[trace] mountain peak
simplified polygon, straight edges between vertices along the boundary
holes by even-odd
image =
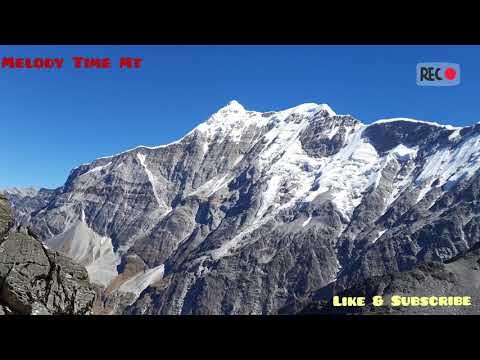
[[[328,104],[306,103],[287,109],[279,112],[298,113],[316,113],[320,111],[325,111],[331,116],[335,116],[336,114]]]
[[[337,115],[328,104],[304,103],[284,110],[274,111],[278,113],[283,113],[287,112],[292,113],[315,113],[323,110],[327,112],[331,116]],[[219,109],[218,113],[224,114],[241,113],[245,112],[246,110],[243,105],[236,100],[231,100],[227,105]]]
[[[244,112],[245,110],[245,108],[236,100],[231,100],[227,105],[222,108],[221,108],[219,112]]]
[[[336,114],[331,107],[327,104],[321,104],[318,106],[322,108],[321,109],[326,111],[331,115],[333,116],[336,115]]]

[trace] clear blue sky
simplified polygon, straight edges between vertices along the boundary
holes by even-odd
[[[476,46],[0,46],[0,56],[35,57],[52,56],[63,57],[67,60],[63,70],[14,70],[0,69],[0,188],[15,186],[56,187],[63,184],[70,170],[75,166],[140,145],[155,146],[178,139],[232,99],[236,99],[248,109],[262,111],[279,110],[307,102],[328,103],[338,114],[351,114],[365,123],[388,117],[408,117],[458,125],[468,125],[480,121],[480,47]],[[461,83],[458,87],[417,87],[415,79],[416,63],[425,61],[456,62],[462,66]],[[117,59],[122,56],[138,56],[145,59],[141,70],[74,70],[70,63],[71,57],[76,55]]]

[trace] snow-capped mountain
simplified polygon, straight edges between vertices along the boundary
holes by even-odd
[[[265,113],[245,110],[237,101],[232,101],[175,143],[151,148],[143,146],[75,168],[62,188],[25,194],[4,192],[11,199],[22,221],[31,224],[50,247],[61,250],[86,266],[92,280],[104,287],[105,308],[112,312],[163,314],[251,314],[274,313],[287,304],[335,281],[342,287],[355,280],[394,271],[408,270],[424,259],[446,260],[467,249],[480,238],[479,204],[480,125],[462,128],[403,118],[382,120],[366,125],[349,115],[337,115],[328,105],[304,104],[285,110]]]

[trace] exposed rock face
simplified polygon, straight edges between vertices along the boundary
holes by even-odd
[[[461,129],[408,119],[394,119],[366,125],[348,115],[336,115],[327,105],[305,104],[282,111],[267,113],[248,111],[233,101],[177,142],[155,148],[141,147],[79,166],[72,171],[63,187],[22,200],[15,198],[15,209],[46,241],[48,246],[62,251],[86,266],[92,280],[105,289],[102,303],[108,313],[149,314],[270,314],[334,282],[345,289],[361,280],[398,271],[406,271],[425,261],[445,261],[470,248],[479,239],[480,125]]]
[[[29,229],[23,226],[12,228],[14,222],[8,203],[4,197],[0,196],[0,220],[2,237],[0,241],[0,314],[20,314],[37,315],[60,314],[91,314],[95,294],[89,283],[88,276],[85,268],[75,263],[60,253],[46,248]]]
[[[13,214],[10,206],[7,201],[5,197],[0,194],[0,241],[4,241],[3,240],[5,236],[13,225]]]
[[[397,272],[367,279],[344,291],[336,292],[334,283],[322,290],[323,294],[312,294],[310,301],[299,313],[306,314],[465,314],[480,314],[480,242],[471,250],[444,263],[437,262],[420,264],[413,269],[405,272]],[[402,296],[425,296],[429,297],[434,296],[438,297],[445,296],[471,296],[471,306],[391,306],[391,295]],[[334,292],[339,296],[363,296],[367,298],[367,306],[355,308],[332,307],[332,301],[326,295],[327,290],[331,297]],[[375,307],[371,303],[372,296],[383,296],[386,306]],[[293,309],[286,308],[282,312],[291,313]],[[313,300],[317,295],[323,302]]]

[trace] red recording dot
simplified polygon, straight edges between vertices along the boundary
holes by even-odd
[[[453,80],[455,79],[457,74],[456,70],[451,67],[450,67],[446,69],[444,75],[445,73],[445,77],[449,80]]]

